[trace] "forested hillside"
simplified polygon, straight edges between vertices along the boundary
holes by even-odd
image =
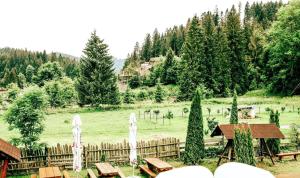
[[[54,53],[48,54],[47,55],[46,51],[40,52],[34,52],[21,49],[6,48],[2,48],[0,51],[0,86],[5,87],[11,83],[18,83],[18,79],[19,80],[24,77],[27,78],[27,81],[32,79],[33,76],[36,76],[39,68],[44,64],[48,62],[56,62],[60,65],[67,76],[73,78],[77,75],[78,71],[77,67],[78,61],[74,59]],[[31,79],[29,79],[29,75],[30,77]]]
[[[174,84],[178,85],[180,90],[179,97],[183,100],[191,99],[191,95],[197,86],[204,88],[210,92],[215,96],[230,96],[235,87],[239,94],[243,94],[250,90],[262,88],[267,88],[271,92],[289,95],[299,82],[299,77],[294,73],[289,75],[290,79],[296,78],[291,85],[281,84],[282,80],[278,81],[279,70],[296,70],[287,66],[274,70],[274,61],[272,62],[274,55],[270,53],[269,45],[277,46],[272,42],[274,37],[273,32],[276,27],[278,17],[284,16],[284,12],[278,12],[281,7],[285,6],[281,1],[275,2],[260,3],[256,2],[252,4],[247,2],[242,11],[241,6],[237,7],[233,6],[224,12],[218,10],[210,11],[204,13],[187,20],[187,24],[168,28],[165,32],[159,33],[156,28],[152,35],[146,34],[144,41],[141,45],[137,42],[132,52],[126,60],[123,71],[132,75],[134,80],[140,79],[140,85],[153,86],[158,82],[166,85],[170,84]],[[159,65],[152,68],[149,76],[141,76],[133,69],[138,67],[145,62],[151,61],[151,57],[166,56],[167,59]],[[180,57],[179,61],[174,60],[173,55]],[[164,80],[169,77],[173,80]]]

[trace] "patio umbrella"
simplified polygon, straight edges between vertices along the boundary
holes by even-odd
[[[72,128],[73,135],[73,144],[72,148],[73,156],[73,170],[77,172],[78,173],[80,172],[82,168],[81,151],[81,131],[80,127],[81,123],[81,120],[79,115],[75,115],[73,118],[73,123],[72,121],[73,129]]]
[[[160,173],[156,178],[187,178],[185,177],[194,178],[212,178],[214,177],[210,170],[202,166],[185,166],[187,167],[178,168],[168,171]]]
[[[134,167],[137,163],[137,131],[136,117],[134,113],[131,113],[129,121],[129,142],[130,150],[130,154],[129,159],[130,157],[130,163],[133,167],[133,177],[134,175]]]

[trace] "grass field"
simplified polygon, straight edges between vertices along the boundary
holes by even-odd
[[[45,130],[41,137],[41,141],[51,145],[59,143],[72,143],[71,119],[78,112],[82,119],[82,140],[84,144],[92,143],[96,144],[100,142],[118,142],[128,138],[128,120],[130,113],[135,112],[138,118],[138,139],[148,140],[166,137],[175,137],[185,141],[188,117],[188,113],[182,118],[182,109],[185,107],[190,108],[190,102],[175,103],[170,101],[166,101],[161,104],[156,104],[150,101],[146,101],[131,105],[122,106],[117,110],[110,110],[106,111],[83,108],[52,109],[48,109],[45,121]],[[250,120],[243,120],[239,122],[260,123],[268,123],[268,114],[264,109],[268,107],[279,110],[281,112],[280,118],[281,126],[288,126],[292,123],[300,124],[300,115],[298,115],[297,110],[300,106],[300,97],[282,97],[251,96],[256,94],[249,93],[246,95],[238,98],[239,106],[252,105],[256,106],[259,118]],[[204,115],[204,123],[206,128],[206,118],[208,115],[207,107],[211,108],[211,116],[216,118],[220,123],[228,123],[228,119],[221,115],[222,108],[224,112],[231,104],[231,98],[215,98],[202,101],[202,107]],[[0,134],[3,139],[9,139],[17,134],[17,132],[8,130],[8,126],[4,121],[2,116],[0,116]],[[145,109],[160,109],[157,124],[153,112],[151,121],[148,113],[144,120],[144,113]],[[168,111],[172,111],[175,117],[170,121],[166,119],[163,125],[162,116]],[[287,135],[290,130],[285,127],[281,130]],[[281,111],[281,106],[286,108],[284,112]]]

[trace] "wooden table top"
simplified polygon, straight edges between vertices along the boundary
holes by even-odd
[[[116,176],[118,175],[118,171],[113,167],[112,166],[111,164],[107,163],[97,163],[95,164],[97,169],[100,172],[98,173],[102,175],[100,176]]]
[[[149,164],[150,164],[156,168],[160,170],[164,169],[165,170],[172,169],[173,167],[169,164],[168,163],[161,160],[157,158],[145,158],[144,160]]]
[[[300,173],[293,173],[295,174],[292,173],[290,174],[281,174],[276,176],[276,178],[300,178]]]
[[[58,167],[45,167],[43,168],[39,168],[39,177],[42,178],[61,178],[61,173]]]

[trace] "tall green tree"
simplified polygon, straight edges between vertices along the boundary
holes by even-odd
[[[161,77],[161,82],[164,84],[176,84],[177,78],[176,62],[174,58],[174,53],[170,47],[169,49],[166,56],[166,60],[165,60],[162,68]]]
[[[156,88],[155,95],[155,100],[158,104],[159,103],[163,102],[164,98],[163,97],[163,90],[161,86],[160,85],[159,83]]]
[[[203,120],[201,104],[201,95],[199,90],[197,89],[194,96],[191,107],[189,117],[187,132],[185,148],[184,159],[184,163],[187,164],[194,164],[192,165],[198,164],[201,162],[205,155],[204,135],[203,128]]]
[[[204,52],[204,35],[203,30],[200,26],[198,17],[194,16],[192,20],[187,33],[184,45],[182,51],[182,57],[181,55],[182,60],[180,65],[181,75],[179,81],[179,88],[180,90],[178,100],[188,100],[192,99],[192,96],[197,87],[204,81],[203,72],[205,71],[204,60],[205,57]]]
[[[277,93],[286,95],[290,95],[296,87],[300,82],[299,75],[300,77],[300,55],[299,51],[300,37],[299,33],[300,27],[300,1],[296,0],[292,0],[285,6],[280,9],[277,15],[277,20],[273,24],[267,36],[267,42],[266,51],[268,54],[268,67],[267,71],[268,77],[268,81],[270,81],[269,91],[273,93]]]
[[[141,54],[141,59],[144,61],[149,61],[151,57],[152,47],[151,35],[149,34],[147,34],[142,47]]]
[[[244,59],[243,40],[241,25],[240,20],[240,15],[237,11],[233,5],[231,9],[228,13],[226,17],[226,32],[228,41],[228,45],[230,49],[229,55],[231,70],[231,88],[232,90],[235,86],[236,88],[238,93],[244,94],[248,89],[247,70],[247,68],[246,63]]]
[[[238,124],[238,109],[237,98],[237,94],[235,90],[234,91],[233,100],[231,110],[230,120],[230,124]]]
[[[161,53],[161,40],[160,35],[157,29],[155,29],[152,36],[152,47],[151,56],[154,57],[158,57]]]
[[[25,72],[26,80],[28,83],[32,83],[32,81],[34,74],[34,67],[30,65],[29,64],[26,68],[26,74]]]
[[[279,153],[280,153],[280,139],[276,139],[272,138],[274,139],[267,139],[267,142],[266,142],[268,146],[269,147],[272,154],[275,155]],[[269,123],[274,124],[276,124],[277,127],[280,128],[280,124],[279,117],[280,115],[278,111],[274,112],[275,111],[271,110],[270,113]]]
[[[116,81],[116,77],[114,72],[113,63],[112,57],[108,54],[108,45],[96,35],[96,31],[94,31],[89,39],[83,52],[84,54],[80,61],[80,74],[76,83],[76,88],[78,92],[79,100],[80,105],[89,104],[94,106],[102,104],[110,104],[114,105],[120,103],[119,92]]]

